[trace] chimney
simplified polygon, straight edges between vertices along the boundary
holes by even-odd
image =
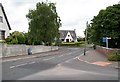
[[[76,29],[73,30],[76,32]]]

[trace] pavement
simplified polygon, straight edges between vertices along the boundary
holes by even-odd
[[[113,61],[109,61],[105,55],[100,53],[100,52],[97,51],[93,49],[92,49],[88,51],[87,51],[85,55],[84,54],[78,58],[79,60],[87,63],[96,65],[103,66],[113,67],[117,69],[119,68],[120,70],[119,64],[118,66],[118,62]]]

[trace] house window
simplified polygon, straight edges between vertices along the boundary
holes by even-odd
[[[0,40],[4,40],[5,38],[5,31],[1,31],[0,29]]]
[[[67,36],[70,37],[70,35]]]
[[[0,16],[0,22],[4,23],[3,22],[3,18],[4,17]]]

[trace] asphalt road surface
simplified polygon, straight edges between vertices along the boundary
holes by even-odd
[[[91,64],[86,63],[82,61],[78,60],[78,57],[82,55],[84,50],[81,48],[71,48],[61,47],[58,51],[46,53],[43,54],[52,54],[49,56],[39,57],[24,59],[19,60],[11,61],[2,62],[2,79],[5,80],[118,80],[118,70],[114,68],[108,67],[104,67]]]

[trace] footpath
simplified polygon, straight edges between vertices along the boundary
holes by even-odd
[[[97,51],[93,49],[90,50],[88,50],[85,55],[83,55],[78,58],[79,60],[87,63],[96,65],[103,66],[113,67],[117,69],[120,69],[119,65],[120,67],[119,63],[120,65],[120,62],[109,61],[105,55],[100,53]]]

